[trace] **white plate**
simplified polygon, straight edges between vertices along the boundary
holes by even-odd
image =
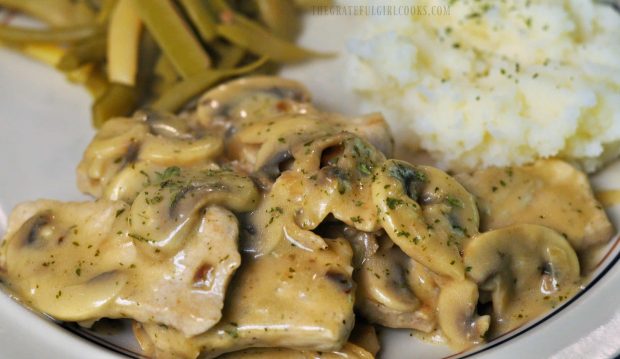
[[[90,113],[90,97],[81,88],[68,84],[61,75],[47,67],[4,50],[0,51],[0,234],[10,210],[20,201],[42,198],[69,200],[85,199],[75,187],[75,167],[93,133],[89,123]],[[516,332],[462,355],[467,357],[538,358],[548,357],[565,358],[610,358],[620,353],[620,311],[617,298],[620,291],[620,264],[618,264],[620,245],[616,247],[594,275],[591,284],[580,294],[546,317]],[[99,334],[102,339],[116,344],[118,353],[82,338],[89,334],[80,331],[78,335],[27,310],[6,296],[0,294],[0,358],[118,358],[125,350],[136,351],[137,347],[131,336]],[[285,69],[284,75],[301,80],[309,87],[319,105],[331,110],[354,114],[358,108],[354,96],[348,94],[344,86],[344,65],[341,57],[330,60],[314,62],[306,65]],[[353,17],[309,16],[301,42],[310,47],[342,52],[348,34],[354,32],[357,23],[364,19]],[[452,354],[446,347],[423,343],[409,336],[409,331],[382,331],[383,358],[439,358]],[[620,188],[620,162],[598,175],[594,181],[596,188]],[[620,208],[614,208],[609,212],[616,226],[620,229]]]

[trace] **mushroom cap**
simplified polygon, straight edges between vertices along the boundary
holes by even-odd
[[[306,143],[314,138],[337,132],[344,128],[343,124],[333,123],[329,118],[322,114],[286,114],[275,117],[269,117],[257,119],[240,128],[230,139],[227,144],[227,155],[233,160],[238,160],[242,167],[247,167],[251,172],[256,172],[255,176],[259,178],[267,189],[286,167],[285,161],[295,161],[291,153],[291,148],[298,144]]]
[[[356,269],[361,267],[365,261],[374,255],[378,251],[379,247],[377,239],[377,234],[357,230],[352,227],[345,225],[341,223],[337,233],[328,237],[328,238],[343,237],[348,240],[352,247],[354,254],[354,260],[353,264]]]
[[[473,237],[466,245],[464,251],[464,262],[468,269],[467,275],[485,291],[490,292],[493,308],[494,334],[501,334],[547,311],[574,293],[580,282],[580,266],[576,253],[566,239],[556,231],[544,226],[525,224],[512,226],[479,234]]]
[[[137,196],[148,186],[154,183],[161,182],[160,179],[167,171],[174,171],[176,166],[165,167],[141,161],[125,167],[116,174],[105,187],[102,198],[113,201],[123,201],[131,205]],[[206,163],[208,164],[191,166],[191,170],[199,172],[210,173],[221,169],[217,164],[213,163]],[[180,167],[178,171],[183,171]]]
[[[356,296],[356,307],[368,321],[392,328],[408,328],[428,332],[432,331],[436,325],[435,311],[437,299],[438,288],[431,273],[421,265],[410,258],[388,238],[382,237],[380,249],[364,261],[362,265],[355,273],[355,278],[358,285]]]
[[[131,118],[118,118],[107,121],[93,139],[87,148],[77,170],[78,178],[78,187],[84,192],[100,198],[106,191],[106,187],[114,181],[114,186],[119,186],[119,180],[115,179],[124,169],[144,163],[146,167],[167,167],[176,166],[185,167],[189,166],[204,167],[212,163],[215,158],[222,154],[224,148],[223,139],[216,134],[205,134],[205,129],[188,125],[186,119],[182,119],[176,116],[140,111]]]
[[[381,304],[393,310],[401,312],[413,312],[419,308],[421,304],[407,284],[407,268],[410,258],[397,247],[386,248],[384,245],[377,253],[366,260],[357,274],[355,278],[358,285],[358,295],[362,295],[368,299]]]
[[[342,121],[346,123],[346,131],[353,133],[366,140],[380,152],[384,154],[386,157],[391,158],[394,151],[394,140],[389,127],[383,115],[379,113],[371,113],[363,116],[348,118],[343,118]]]
[[[252,222],[255,230],[247,244],[246,250],[256,253],[267,253],[280,241],[285,239],[309,250],[325,248],[323,240],[312,232],[331,214],[337,219],[360,231],[371,232],[380,229],[376,209],[373,205],[369,188],[372,181],[372,171],[386,158],[370,144],[354,134],[343,132],[320,137],[292,148],[292,154],[295,160],[290,170],[284,171],[277,179],[252,216]]]
[[[227,143],[227,155],[230,159],[239,161],[241,167],[256,172],[256,176],[265,184],[264,188],[269,188],[282,171],[288,169],[303,158],[308,158],[304,154],[308,151],[308,147],[317,139],[335,136],[343,132],[349,132],[368,141],[386,155],[392,154],[393,141],[386,122],[380,115],[376,114],[354,118],[348,118],[341,115],[324,113],[308,114],[300,114],[294,113],[271,117],[259,118],[239,127],[238,131],[233,134]]]
[[[191,139],[167,138],[166,137],[147,134],[143,142],[139,152],[138,160],[146,161],[155,165],[164,166],[185,166],[202,165],[220,155],[223,151],[223,140],[219,137],[207,135],[201,138]]]
[[[116,118],[105,122],[86,149],[77,169],[77,186],[83,192],[97,197],[101,196],[105,186],[117,172],[127,164],[133,162],[137,156],[140,144],[149,131],[148,125],[140,121],[130,118]]]
[[[128,230],[138,246],[156,248],[169,254],[177,252],[183,245],[187,232],[191,231],[196,220],[198,212],[209,205],[218,205],[237,212],[247,212],[253,209],[258,204],[259,194],[250,178],[225,170],[213,170],[181,169],[177,167],[169,167],[163,173],[159,173],[155,182],[141,191],[131,206]]]
[[[207,92],[199,99],[197,109],[198,119],[205,127],[219,121],[231,122],[232,127],[246,121],[269,117],[286,113],[305,113],[315,111],[308,103],[312,97],[306,87],[296,81],[274,76],[251,76],[227,82]]]
[[[408,255],[436,273],[458,279],[464,278],[464,268],[460,252],[466,239],[478,232],[478,213],[473,196],[449,175],[438,169],[426,166],[417,166],[396,160],[388,160],[375,171],[372,186],[372,199],[380,212],[379,216],[380,222],[391,239]]]
[[[365,140],[354,134],[347,132],[342,132],[317,138],[308,143],[298,145],[291,150],[295,159],[293,170],[305,175],[307,197],[307,203],[297,215],[297,221],[305,228],[316,228],[325,218],[330,213],[337,219],[358,230],[366,232],[373,232],[380,229],[377,219],[376,209],[372,204],[370,188],[373,170],[385,160],[385,156]],[[320,202],[320,206],[312,206],[312,202]]]
[[[156,172],[163,173],[166,167],[156,166],[143,162],[139,162],[122,168],[108,183],[104,188],[101,197],[111,201],[122,201],[126,203],[131,204],[152,178],[156,179]]]
[[[467,280],[451,280],[442,286],[439,297],[437,310],[439,326],[444,334],[448,339],[451,345],[457,348],[463,349],[484,342],[484,336],[490,325],[490,318],[488,315],[480,316],[476,313],[476,308],[478,301],[478,287],[474,282]]]
[[[433,308],[423,307],[417,309],[413,311],[409,311],[405,312],[392,309],[382,304],[364,297],[360,297],[356,299],[356,309],[360,312],[361,316],[370,322],[389,328],[413,329],[427,333],[432,332],[436,326],[436,317]]]

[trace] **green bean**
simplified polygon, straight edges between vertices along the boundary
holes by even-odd
[[[163,51],[169,58],[177,71],[183,78],[187,78],[210,67],[210,60],[207,54],[181,17],[170,0],[134,0],[135,5],[141,18],[149,31],[153,36]]]
[[[255,54],[268,57],[274,61],[284,63],[299,62],[314,57],[318,57],[331,56],[302,48],[279,38],[273,35],[256,23],[238,14],[230,13],[230,10],[226,10],[221,14],[224,19],[224,23],[218,25],[217,30],[219,34],[230,42],[242,47]],[[225,19],[228,15],[231,19]],[[215,5],[221,6],[220,2]]]
[[[131,86],[135,85],[136,77],[138,70],[139,46],[142,30],[142,24],[135,6],[133,0],[119,0],[111,14],[108,26],[107,41],[107,63],[108,76],[110,81],[120,83]]]
[[[155,68],[160,55],[165,56],[160,50],[155,40],[148,31],[144,31],[140,39],[139,48],[138,69],[136,83],[139,95],[139,101],[141,105],[154,95],[152,88],[156,78],[155,73]]]
[[[81,43],[69,48],[65,53],[56,66],[59,70],[66,71],[73,70],[89,62],[99,62],[105,59],[106,51],[106,40],[104,36],[95,36],[94,38],[85,40]]]
[[[101,97],[105,92],[109,86],[108,80],[104,70],[98,67],[96,67],[91,73],[84,85],[89,92],[93,98],[97,99]]]
[[[118,0],[102,0],[102,3],[99,11],[96,17],[96,22],[99,24],[106,24],[109,19],[113,11],[117,4]]]
[[[101,27],[93,25],[82,25],[69,27],[50,29],[38,29],[26,28],[4,25],[0,25],[0,40],[18,43],[23,42],[73,42],[82,40],[101,33],[103,29]]]
[[[200,35],[205,42],[210,42],[216,39],[216,35],[215,22],[205,5],[199,0],[179,0],[181,5],[198,31]]]
[[[294,5],[290,0],[256,0],[261,20],[272,30],[275,35],[286,40],[294,40],[300,31],[300,24],[297,10]]]
[[[159,58],[157,60],[154,71],[157,77],[154,84],[152,86],[152,92],[156,94],[156,95],[160,95],[178,81],[178,76],[168,58],[164,54],[160,54]]]
[[[48,24],[54,26],[69,26],[91,24],[95,17],[95,13],[89,1],[59,0],[0,0],[0,5],[9,8],[22,12],[39,19]]]
[[[138,96],[136,88],[120,84],[111,83],[101,97],[96,100],[92,107],[93,120],[93,124],[97,129],[106,121],[112,117],[129,115],[135,110],[138,98]]]
[[[220,58],[218,62],[218,68],[223,69],[230,69],[235,67],[243,58],[246,54],[246,51],[242,48],[232,45],[218,44],[213,45]]]
[[[208,4],[213,11],[219,14],[220,14],[225,11],[231,11],[232,13],[232,8],[227,4],[225,0],[211,0]]]
[[[277,62],[288,63],[299,62],[314,57],[329,56],[327,55],[304,49],[280,39],[270,34],[259,26],[250,26],[240,23],[233,23],[235,24],[218,25],[217,29],[219,34],[227,40],[240,46],[255,54],[269,57]]]
[[[85,84],[93,72],[95,65],[94,63],[87,63],[83,65],[74,69],[70,70],[64,72],[66,78],[69,82],[77,84]]]
[[[36,18],[49,25],[46,29],[4,25],[0,24],[0,44],[45,62],[65,72],[67,79],[84,85],[96,99],[92,107],[93,124],[98,127],[110,117],[128,115],[142,105],[149,104],[158,110],[175,111],[201,92],[227,78],[248,73],[273,73],[280,62],[294,62],[325,55],[298,47],[287,41],[294,38],[299,29],[297,0],[233,0],[234,8],[225,0],[0,0],[0,6],[16,10]],[[260,56],[260,60],[239,68],[241,63]],[[252,19],[260,18],[261,24],[241,14],[251,14]],[[209,53],[215,54],[217,62],[213,65]],[[325,2],[321,0],[304,0],[316,4]]]
[[[180,82],[170,88],[158,99],[150,106],[155,110],[170,112],[175,112],[180,109],[183,105],[203,91],[226,78],[244,74],[254,70],[266,63],[268,59],[264,57],[252,63],[243,67],[227,70],[207,70],[189,79]]]

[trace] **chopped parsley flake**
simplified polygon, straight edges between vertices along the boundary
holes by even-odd
[[[450,206],[457,208],[464,208],[464,206],[463,202],[459,199],[451,196],[447,196],[445,200]]]
[[[370,175],[372,173],[369,167],[366,163],[362,162],[361,161],[358,165],[358,168],[361,173],[366,175]]]
[[[180,168],[176,166],[173,166],[166,168],[163,173],[157,172],[156,173],[157,176],[160,181],[165,181],[177,176],[179,176],[181,172]]]
[[[389,196],[386,200],[386,202],[387,206],[391,209],[394,209],[398,206],[403,204],[405,203],[401,200],[396,198],[390,197]]]
[[[410,233],[406,231],[402,230],[398,231],[397,230],[396,235],[399,237],[404,237],[408,238],[410,235]]]

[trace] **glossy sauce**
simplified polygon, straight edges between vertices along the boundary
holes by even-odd
[[[86,151],[77,172],[80,189],[102,199],[83,203],[40,201],[24,204],[12,214],[0,257],[3,278],[21,300],[61,320],[92,322],[102,318],[132,318],[137,338],[147,353],[159,356],[247,358],[297,357],[371,358],[379,351],[374,331],[361,341],[353,330],[357,314],[374,324],[420,330],[462,349],[508,331],[554,308],[578,290],[581,269],[575,251],[582,256],[608,241],[613,229],[583,174],[561,161],[552,160],[508,169],[487,169],[455,178],[438,169],[389,160],[394,145],[385,121],[377,114],[353,118],[321,112],[309,103],[310,95],[302,85],[285,79],[261,77],[228,83],[204,95],[195,113],[185,113],[182,118],[144,112],[131,119],[113,119],[102,128]],[[602,193],[602,200],[620,200],[619,192]],[[478,312],[477,303],[488,303],[493,310]],[[493,270],[481,266],[495,262]]]
[[[491,168],[457,176],[466,188],[476,196],[480,214],[482,231],[500,228],[515,224],[523,223],[544,225],[554,229],[564,235],[578,252],[583,252],[594,246],[607,242],[614,233],[614,229],[601,206],[595,198],[586,175],[567,163],[557,160],[541,160],[531,165],[509,168]]]

